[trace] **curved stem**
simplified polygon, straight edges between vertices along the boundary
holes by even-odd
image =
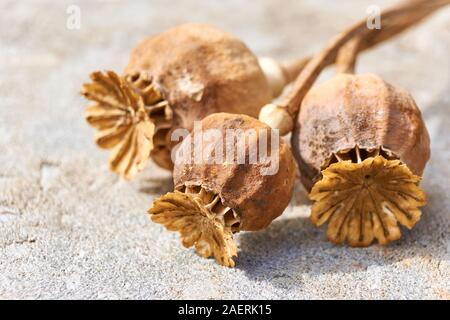
[[[296,79],[299,74],[305,67],[311,59],[311,57],[307,56],[309,57],[304,57],[286,62],[280,64],[281,67],[285,76],[287,83],[290,83]]]
[[[361,45],[361,38],[358,37],[351,40],[340,50],[336,60],[336,73],[346,73],[351,74],[355,72],[356,63],[360,45]]]
[[[357,37],[360,37],[360,43],[353,55],[388,39],[409,27],[417,23],[438,9],[446,5],[450,4],[450,0],[410,0],[382,12],[382,21],[387,27],[379,30],[368,29],[366,23],[366,19],[361,20],[346,30],[340,33],[330,41],[326,47],[309,61],[299,74],[289,94],[282,99],[277,105],[270,104],[262,108],[260,115],[260,120],[266,123],[273,128],[280,129],[281,134],[286,134],[293,128],[293,122],[296,117],[303,99],[318,77],[323,69],[329,65],[335,62],[339,52],[348,42]],[[353,65],[356,56],[349,60]]]
[[[362,38],[373,31],[367,28],[366,19],[363,19],[345,31],[339,34],[317,55],[310,61],[299,75],[290,93],[279,105],[286,108],[289,114],[295,117],[299,110],[301,102],[306,94],[312,86],[322,70],[335,59],[340,48],[344,46],[351,39],[358,36]],[[450,3],[448,0],[439,0],[435,1],[429,0],[417,0],[406,2],[393,8],[387,10],[382,13],[383,21],[388,22],[398,17],[403,18],[407,15],[416,13],[422,10],[428,11],[431,10],[436,10],[441,7]]]
[[[429,16],[437,9],[449,3],[450,1],[447,0],[429,1],[426,6],[417,7],[417,12],[410,12],[387,21],[383,20],[383,30],[373,29],[363,35],[350,40],[348,44],[343,45],[336,57],[330,60],[326,63],[324,68],[335,63],[338,72],[353,73],[356,64],[357,56],[360,52],[373,47],[384,41],[388,40],[420,22]],[[271,59],[272,63],[268,70],[264,70],[269,80],[272,89],[274,98],[281,94],[284,87],[295,80],[313,58],[310,55],[286,62],[277,62]],[[409,0],[410,5],[420,2],[423,2],[423,0]]]
[[[390,21],[383,23],[383,30],[375,30],[361,38],[361,36],[351,40],[340,49],[336,62],[336,66],[337,72],[348,73],[353,73],[355,68],[357,57],[359,53],[380,43],[390,39],[396,36],[407,29],[417,24],[425,19],[441,6],[449,3],[449,1],[439,1],[431,6],[406,15],[404,15]]]

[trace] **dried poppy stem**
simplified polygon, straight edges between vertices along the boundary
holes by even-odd
[[[426,17],[438,9],[450,3],[450,0],[411,0],[403,3],[395,7],[385,10],[382,14],[383,23],[388,26],[379,30],[372,30],[367,28],[366,19],[360,21],[335,37],[329,43],[324,49],[311,59],[299,75],[294,83],[290,93],[275,105],[271,104],[264,106],[260,113],[260,120],[275,128],[279,129],[282,135],[286,134],[293,129],[294,120],[300,108],[301,102],[320,74],[322,70],[333,62],[336,58],[341,48],[345,46],[348,42],[356,38],[360,38],[360,43],[357,47],[357,53],[391,37],[401,31],[421,21]]]
[[[258,61],[266,77],[272,92],[272,98],[278,97],[282,92],[285,87],[290,83],[295,80],[298,75],[303,69],[310,60],[310,57],[305,57],[296,59],[285,63],[281,63],[277,61],[272,58],[264,57],[260,57]]]
[[[280,64],[282,68],[286,78],[286,84],[293,82],[311,59],[311,57],[303,57],[305,58],[301,58],[283,63]]]
[[[386,21],[383,21],[382,30],[374,30],[371,33],[356,37],[350,41],[340,49],[335,63],[337,72],[348,73],[353,73],[355,68],[357,57],[360,52],[377,44],[385,41],[413,26],[423,21],[438,9],[440,4],[436,3],[435,5],[429,6],[415,12]]]
[[[337,55],[335,66],[336,64],[336,72],[341,73],[354,73],[356,65],[358,53],[360,49],[359,48],[361,44],[361,38],[357,37],[348,42],[339,52],[338,57]]]

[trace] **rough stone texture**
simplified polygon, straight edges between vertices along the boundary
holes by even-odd
[[[334,246],[325,240],[324,230],[316,229],[307,219],[309,208],[305,193],[299,185],[291,207],[265,231],[238,235],[239,256],[235,270],[221,267],[212,260],[199,259],[193,251],[180,248],[178,236],[151,222],[145,213],[154,198],[172,189],[170,174],[150,165],[145,173],[132,183],[123,182],[106,168],[107,154],[93,145],[93,131],[83,121],[83,107],[86,103],[77,93],[91,70],[111,68],[119,71],[125,66],[129,50],[143,37],[183,22],[201,22],[212,23],[241,37],[256,53],[285,59],[314,52],[332,35],[346,25],[362,16],[370,4],[388,4],[392,1],[315,1],[279,0],[249,1],[74,1],[26,1],[2,0],[0,7],[0,86],[0,298],[282,298],[427,298],[450,299],[450,196],[449,192],[450,162],[450,9],[444,10],[421,26],[390,43],[364,55],[360,61],[359,71],[377,73],[389,82],[403,87],[412,92],[423,112],[432,138],[432,158],[426,170],[423,186],[429,195],[429,204],[424,210],[423,218],[412,232],[405,231],[402,240],[389,247],[374,246],[366,249],[352,249]],[[81,8],[81,30],[66,29],[66,9],[72,2]],[[322,78],[330,77],[331,69]]]

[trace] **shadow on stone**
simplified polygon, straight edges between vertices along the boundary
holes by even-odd
[[[244,271],[249,278],[260,281],[267,281],[278,287],[287,288],[301,285],[303,275],[320,276],[326,274],[347,274],[398,263],[406,265],[411,258],[431,259],[436,258],[442,259],[446,255],[445,234],[440,237],[430,234],[431,229],[438,233],[443,228],[438,225],[440,219],[434,221],[432,211],[433,204],[423,210],[423,218],[411,232],[402,228],[402,239],[385,247],[375,244],[367,248],[350,248],[344,245],[338,246],[327,241],[324,227],[316,229],[307,218],[293,218],[276,220],[265,230],[259,232],[243,233],[238,237],[240,246],[239,256],[236,260],[236,267]],[[432,197],[431,201],[438,200],[438,197]]]
[[[157,178],[144,178],[139,180],[137,187],[138,191],[144,193],[154,195],[162,195],[168,192],[173,191],[174,187],[173,181],[172,177],[159,177]]]
[[[348,274],[368,271],[375,268],[397,264],[406,268],[411,264],[411,259],[417,261],[412,265],[429,265],[430,261],[448,261],[450,257],[450,243],[449,239],[450,219],[450,194],[448,190],[449,163],[448,142],[445,138],[450,122],[448,115],[449,101],[445,89],[442,96],[438,96],[429,108],[423,113],[430,132],[432,143],[432,156],[427,166],[424,178],[421,184],[428,196],[428,205],[422,209],[422,217],[413,230],[402,229],[402,238],[386,247],[375,244],[367,248],[350,248],[346,246],[336,246],[326,240],[326,227],[316,228],[305,218],[287,218],[276,220],[266,229],[260,232],[246,233],[236,236],[240,245],[239,256],[236,260],[236,267],[244,272],[248,277],[258,281],[265,281],[281,288],[292,288],[302,286],[304,276],[313,277],[328,274]],[[296,206],[308,204],[306,192],[298,183],[291,205]]]
[[[308,196],[308,192],[301,183],[299,179],[297,178],[294,188],[293,196],[290,203],[291,206],[310,205],[311,203]]]

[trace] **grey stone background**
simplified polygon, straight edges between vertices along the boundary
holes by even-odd
[[[155,197],[171,190],[171,175],[151,165],[131,184],[121,180],[106,168],[107,153],[95,148],[92,131],[83,121],[83,107],[87,104],[77,93],[92,70],[109,68],[120,71],[126,63],[129,50],[143,37],[184,22],[202,22],[211,23],[239,36],[259,55],[268,55],[282,60],[316,52],[330,37],[347,25],[365,15],[369,4],[388,5],[394,1],[358,0],[334,1],[301,0],[228,1],[100,1],[2,0],[0,26],[0,298],[101,298],[188,298],[300,299],[321,298],[427,298],[450,299],[450,196],[449,191],[450,161],[450,9],[443,10],[419,27],[364,55],[359,62],[359,72],[376,72],[388,81],[408,89],[421,107],[432,138],[432,156],[422,183],[430,198],[422,219],[412,232],[404,231],[402,240],[388,247],[373,246],[364,250],[336,247],[325,240],[324,230],[314,228],[308,220],[309,204],[302,188],[298,186],[290,208],[264,232],[238,234],[239,255],[236,269],[221,268],[212,260],[200,259],[193,251],[180,248],[178,235],[164,231],[162,227],[151,223],[145,213]],[[72,31],[66,28],[67,8],[72,3],[81,8],[81,29]],[[330,69],[322,78],[332,75]]]

